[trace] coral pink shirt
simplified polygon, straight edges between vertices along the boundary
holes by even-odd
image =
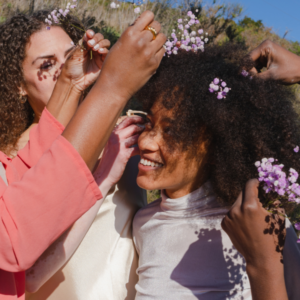
[[[37,126],[31,130],[29,143],[20,151],[13,160],[0,151],[0,162],[5,168],[8,186],[0,177],[0,300],[25,299],[25,270],[31,267],[48,246],[54,241],[73,223],[102,197],[101,193],[90,171],[81,157],[68,141],[61,136],[64,127],[45,109]]]

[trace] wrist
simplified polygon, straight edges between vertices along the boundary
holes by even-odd
[[[119,103],[125,103],[125,104],[130,100],[133,95],[126,86],[124,88],[124,84],[119,82],[113,79],[116,77],[112,74],[108,74],[110,73],[101,70],[100,74],[96,81],[94,87],[100,90],[102,95],[109,95],[110,98],[115,100]]]
[[[103,180],[102,176],[100,176],[94,177],[95,180],[98,185],[99,188],[103,197],[104,198],[105,198],[111,189],[114,184],[107,178],[104,178]]]
[[[267,262],[266,261],[258,263],[247,263],[246,268],[247,273],[250,281],[251,283],[260,281],[264,282],[267,278],[269,283],[274,288],[276,288],[276,285],[280,285],[283,279],[283,283],[284,281],[284,265],[279,261],[281,260],[274,259],[273,261]]]
[[[77,91],[74,87],[74,85],[71,79],[65,76],[59,76],[56,84],[50,99],[47,105],[47,108],[52,115],[63,125],[65,126],[67,125],[77,109],[81,93]]]

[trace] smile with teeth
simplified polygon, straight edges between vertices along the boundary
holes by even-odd
[[[145,159],[142,158],[140,161],[141,164],[145,166],[160,167],[164,166],[163,165],[163,164],[158,163]]]

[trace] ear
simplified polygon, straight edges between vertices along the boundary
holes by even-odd
[[[22,97],[23,95],[23,97],[28,95],[28,94],[23,83],[22,82],[20,87],[18,87],[19,93]]]

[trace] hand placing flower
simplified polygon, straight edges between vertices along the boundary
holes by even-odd
[[[137,143],[140,133],[144,130],[144,126],[138,124],[143,124],[144,122],[143,118],[139,116],[134,116],[130,117],[127,117],[118,125],[114,129],[103,152],[101,160],[94,174],[94,178],[99,186],[102,193],[104,196],[109,191],[111,187],[119,181],[124,171],[129,158],[139,154]]]
[[[85,34],[83,40],[83,47],[86,49],[83,49],[78,46],[70,54],[66,62],[62,72],[65,72],[65,75],[69,78],[71,78],[78,91],[82,92],[83,91],[96,80],[99,75],[101,69],[105,58],[109,51],[108,49],[110,46],[110,40],[104,39],[103,35],[99,33],[95,34],[93,30],[88,30]],[[91,59],[90,52],[91,50],[93,54]]]

